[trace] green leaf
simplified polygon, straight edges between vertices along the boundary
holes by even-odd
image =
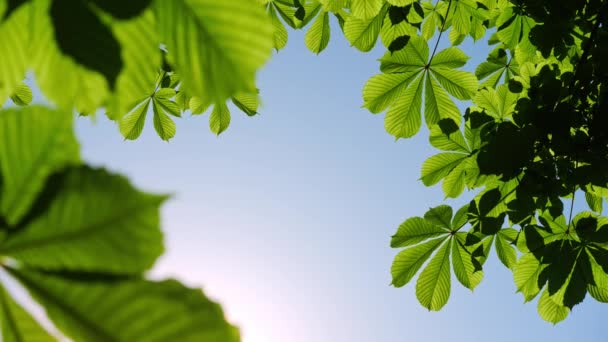
[[[517,14],[514,6],[510,6],[505,9],[497,20],[496,25],[498,28],[497,35],[501,42],[511,49],[515,49],[522,39],[527,42],[530,30],[535,24],[533,20],[524,16]]]
[[[252,1],[248,0],[219,1],[213,0],[158,0],[154,2],[158,20],[158,25],[161,37],[169,52],[168,57],[171,64],[182,77],[183,86],[188,93],[198,97],[206,104],[222,102],[240,91],[255,91],[254,79],[255,73],[269,58],[274,45],[273,28],[271,21],[262,8]]]
[[[387,113],[385,119],[385,128],[388,133],[398,138],[407,138],[416,134],[419,130],[422,123],[420,114],[422,103],[423,77],[419,75],[407,88],[402,97],[396,100]]]
[[[390,52],[394,52],[404,48],[408,44],[410,39],[418,34],[418,29],[405,19],[397,24],[392,24],[391,16],[382,11],[381,12],[378,17],[383,17],[383,23],[380,32],[380,36],[383,44]],[[403,43],[403,47],[399,45]]]
[[[588,205],[590,209],[599,214],[601,214],[603,209],[603,197],[598,195],[592,191],[585,191],[585,198]]]
[[[426,20],[422,23],[421,34],[424,39],[428,41],[434,36],[436,30],[442,25],[445,14],[447,8],[447,4],[443,1],[436,2],[434,6],[431,2],[425,1],[421,3],[424,10],[426,14]]]
[[[162,53],[159,49],[160,39],[157,28],[157,22],[152,8],[149,8],[140,15],[130,20],[116,20],[112,22],[111,29],[121,45],[121,55],[124,63],[123,68],[117,79],[115,91],[109,101],[108,107],[109,116],[114,120],[119,120],[125,115],[130,112],[133,107],[154,92],[157,84],[158,72],[161,66]]]
[[[307,32],[305,36],[305,43],[308,49],[312,52],[318,54],[324,50],[327,46],[329,42],[330,38],[330,33],[329,16],[328,12],[323,11],[317,18],[313,23]]]
[[[484,88],[478,92],[474,100],[475,104],[484,109],[488,115],[500,120],[504,120],[506,118],[511,116],[515,110],[515,108],[519,95],[510,92],[507,85],[504,84],[495,89],[491,88]]]
[[[507,268],[512,269],[517,262],[517,254],[515,249],[512,244],[516,239],[518,234],[516,230],[511,228],[507,228],[499,231],[496,236],[495,245],[496,251],[499,259]]]
[[[472,291],[481,281],[483,277],[483,271],[474,269],[473,258],[470,252],[460,243],[458,239],[452,239],[453,246],[452,247],[452,263],[456,277],[461,284]],[[463,235],[468,233],[456,233]]]
[[[321,12],[323,8],[322,4],[317,0],[313,0],[311,1],[301,1],[301,3],[305,3],[303,7],[304,9],[304,17],[300,19],[296,18],[299,22],[297,22],[297,28],[303,28],[315,18],[319,12]]]
[[[73,15],[73,13],[66,14],[66,8],[75,2],[67,3],[47,0],[37,0],[33,7],[31,25],[30,59],[38,87],[49,101],[62,109],[71,111],[75,108],[80,113],[93,113],[105,103],[110,93],[108,81],[102,74],[76,62],[74,58],[63,52],[60,48],[56,39],[55,28],[51,20],[51,10],[52,4],[59,3],[62,16]],[[95,56],[100,55],[86,49],[81,52]],[[82,34],[76,39],[81,41],[85,31],[80,30]],[[87,37],[94,42],[95,38]],[[100,54],[105,56],[105,50]]]
[[[499,46],[490,53],[486,61],[478,65],[476,69],[475,74],[479,81],[485,80],[480,86],[480,88],[487,87],[496,88],[504,75],[504,82],[506,83],[511,75],[519,75],[519,67],[515,59],[511,58],[509,59],[506,51],[503,46]]]
[[[347,17],[344,27],[344,34],[348,41],[359,50],[365,52],[370,51],[375,45],[381,30],[383,26],[383,22],[386,14],[386,6],[376,16],[365,19],[362,19],[354,15]]]
[[[441,238],[439,239],[435,239],[422,243],[406,249],[397,254],[393,262],[391,269],[392,279],[393,277],[392,284],[396,287],[401,287],[408,283],[415,275],[424,263],[445,239]]]
[[[297,10],[297,7],[292,0],[283,1],[279,0],[271,1],[271,5],[275,8],[279,16],[291,27],[295,29],[298,28],[298,24],[296,23],[297,19],[295,18],[295,14]],[[261,0],[264,1],[266,0]]]
[[[393,53],[387,52],[380,60],[381,64],[380,68],[383,73],[397,73],[417,71],[421,71],[426,64],[429,57],[429,50],[427,42],[423,39],[413,35],[405,48]]]
[[[539,260],[531,253],[527,253],[522,256],[515,265],[513,269],[513,274],[516,287],[518,292],[521,292],[527,302],[535,298],[542,288],[539,285],[539,277],[542,271],[546,266],[541,264]]]
[[[38,194],[42,189],[48,176],[53,173],[67,166],[79,163],[79,146],[74,135],[72,125],[72,118],[70,114],[36,106],[17,109],[5,109],[0,112],[0,169],[2,180],[0,203],[0,211],[10,225],[16,225],[24,216],[30,208]]]
[[[235,95],[232,99],[233,104],[247,115],[250,116],[254,116],[258,114],[259,100],[259,96],[256,94],[241,93]]]
[[[103,170],[95,170],[83,167],[69,169],[65,172],[50,179],[47,188],[39,200],[44,206],[42,213],[32,217],[23,228],[9,232],[7,237],[0,245],[0,254],[18,260],[20,264],[47,270],[66,270],[84,272],[97,272],[117,274],[136,274],[150,268],[162,253],[162,236],[159,225],[159,206],[165,200],[165,196],[151,195],[137,191],[125,178],[110,174]]]
[[[365,85],[363,92],[364,107],[369,109],[373,113],[380,113],[393,104],[398,97],[403,94],[407,88],[416,78],[419,74],[419,71],[410,72],[391,74],[378,74],[369,79]]]
[[[173,280],[155,282],[137,279],[129,279],[121,280],[90,277],[84,280],[77,276],[43,273],[32,270],[9,269],[10,273],[24,285],[35,300],[39,302],[55,325],[74,340],[92,342],[123,341],[171,341],[236,342],[240,340],[238,330],[226,322],[220,306],[211,301],[199,290],[188,288]]]
[[[449,69],[443,66],[437,67],[431,66],[431,72],[435,78],[448,93],[458,99],[463,100],[471,99],[472,95],[477,91],[478,84],[477,79],[473,74],[464,71]]]
[[[469,204],[465,204],[467,205],[462,206],[455,214],[453,218],[452,223],[451,225],[453,230],[458,230],[462,228],[468,221],[468,212]]]
[[[200,98],[194,96],[190,98],[189,103],[189,107],[193,115],[203,114],[209,107],[209,105],[203,103]]]
[[[278,16],[275,7],[274,3],[270,6],[268,6],[268,13],[271,19],[272,24],[274,29],[274,47],[277,51],[282,49],[286,46],[288,39],[288,32],[287,30],[281,21]]]
[[[57,340],[46,331],[20,304],[16,302],[0,283],[0,327],[2,334],[2,341],[7,342],[22,342],[26,341],[37,342],[53,342]]]
[[[136,140],[141,134],[143,130],[145,122],[146,117],[151,99],[147,97],[144,101],[139,104],[129,113],[122,118],[119,122],[119,128],[121,133],[126,139],[131,140]]]
[[[214,107],[209,119],[210,128],[212,132],[218,135],[225,131],[228,127],[230,123],[231,117],[229,109],[225,103],[217,103]]]
[[[467,154],[472,152],[468,145],[461,131],[459,130],[452,132],[448,134],[443,132],[439,125],[431,126],[429,141],[432,146],[440,150],[445,151],[467,153]]]
[[[32,9],[29,4],[24,4],[18,8],[6,19],[0,23],[0,56],[2,56],[2,63],[0,63],[0,105],[4,103],[8,97],[17,92],[27,72],[30,54],[29,53],[29,46],[30,32],[27,28],[31,19],[31,14]]]
[[[589,252],[587,252],[590,256],[591,262],[591,268],[594,282],[588,285],[587,289],[590,295],[595,299],[600,302],[604,303],[608,303],[608,275],[602,268],[595,259]]]
[[[409,5],[417,1],[418,0],[385,0],[390,4],[396,6],[403,7],[407,5]]]
[[[438,67],[452,69],[463,67],[469,59],[470,57],[466,55],[463,51],[458,48],[454,47],[448,47],[435,55],[431,63],[431,67]]]
[[[378,15],[384,3],[384,0],[351,0],[351,9],[352,13],[356,18],[365,19],[371,18]]]
[[[174,137],[176,132],[176,128],[175,124],[165,111],[168,107],[163,104],[162,100],[154,98],[153,100],[154,126],[157,133],[161,139],[167,141]],[[176,106],[168,112],[176,113],[172,110],[176,110],[178,115],[180,111],[176,104],[173,103]],[[168,101],[165,103],[172,103]]]
[[[13,102],[14,103],[19,106],[24,106],[28,105],[32,102],[33,98],[33,95],[31,90],[26,84],[22,83],[16,89],[10,97]]]
[[[450,172],[467,158],[467,155],[460,153],[440,153],[427,159],[423,164],[421,171],[421,178],[420,178],[425,186],[431,186],[437,183],[447,176]]]
[[[452,216],[452,208],[447,205],[442,205],[429,209],[424,215],[424,219],[430,222],[435,225],[447,230],[452,230],[451,222]]]
[[[455,166],[448,174],[445,178],[442,184],[442,189],[447,197],[452,198],[457,198],[464,190],[466,183],[467,168],[469,168],[467,161],[472,158],[464,158],[462,162]]]
[[[436,311],[440,310],[448,301],[450,294],[451,281],[450,260],[450,252],[451,244],[448,240],[438,251],[421,273],[417,281],[416,288],[416,295],[421,305],[429,310]]]
[[[542,294],[538,302],[538,312],[542,319],[555,324],[563,320],[569,315],[570,309],[557,303],[551,298],[547,289],[545,289]]]
[[[461,121],[461,115],[459,109],[451,99],[448,94],[437,82],[434,77],[431,76],[431,72],[426,74],[425,108],[425,117],[428,127],[438,123],[442,119],[450,119],[459,124]]]
[[[414,217],[406,220],[400,225],[396,234],[391,237],[391,248],[405,247],[417,244],[428,239],[437,237],[448,234],[449,231],[431,223],[426,219],[418,217]]]

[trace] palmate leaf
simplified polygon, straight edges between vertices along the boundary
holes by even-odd
[[[489,12],[482,6],[478,6],[478,1],[472,0],[455,0],[452,5],[450,13],[446,14],[447,21],[447,25],[452,27],[452,31],[463,37],[469,35],[476,40],[483,38],[485,35],[485,28],[484,23],[489,17]]]
[[[509,49],[514,50],[522,42],[529,41],[529,37],[530,31],[535,24],[534,20],[522,15],[517,14],[514,4],[506,7],[496,21],[496,25],[498,28],[496,34],[502,43],[503,42]]]
[[[461,194],[465,187],[472,188],[479,186],[482,180],[479,176],[479,169],[477,165],[473,151],[476,134],[472,133],[468,123],[465,127],[466,139],[458,128],[454,126],[454,130],[449,133],[443,131],[439,124],[431,127],[430,140],[431,145],[445,152],[443,152],[430,157],[423,163],[421,171],[421,181],[427,186],[431,186],[443,180],[442,187],[446,197],[456,198]],[[450,121],[448,121],[452,127],[454,124]]]
[[[227,323],[219,305],[207,299],[201,291],[188,288],[173,280],[154,282],[135,278],[120,280],[93,276],[82,278],[77,275],[44,273],[33,270],[12,268],[8,271],[23,284],[35,300],[43,306],[50,319],[68,336],[77,341],[103,342],[110,341],[171,341],[175,340],[196,342],[239,342],[239,330]]]
[[[418,299],[422,305],[430,310],[440,310],[448,301],[450,290],[450,267],[453,267],[457,278],[462,285],[472,290],[479,284],[483,276],[483,272],[475,266],[473,256],[466,246],[467,233],[458,232],[466,223],[467,206],[461,208],[452,218],[452,208],[446,205],[430,208],[423,217],[414,217],[407,220],[400,226],[397,232],[391,239],[391,248],[406,247],[395,258],[391,268],[391,273],[393,278],[392,285],[399,287],[406,285],[422,267],[430,257],[431,260],[421,273],[417,281],[416,292]],[[452,258],[452,266],[450,266],[450,254]]]
[[[18,303],[14,300],[4,287],[0,283],[0,327],[2,334],[2,341],[7,342],[54,342],[58,340],[52,336]]]
[[[41,191],[49,175],[69,165],[73,165],[79,162],[79,147],[73,132],[71,115],[63,112],[55,111],[42,107],[32,106],[18,109],[7,109],[0,112],[0,168],[2,183],[0,197],[0,211],[10,226],[14,226],[22,219],[36,199],[36,195]]]
[[[154,128],[161,139],[167,141],[174,137],[176,130],[175,122],[168,116],[181,117],[181,111],[180,107],[175,101],[177,93],[173,88],[159,88],[150,96],[148,96],[141,101],[127,114],[119,120],[119,126],[121,134],[128,140],[135,140],[140,136],[143,130],[149,107],[152,106]],[[159,87],[161,81],[157,79],[157,87]]]
[[[225,131],[229,126],[231,121],[231,112],[225,101],[214,105],[209,118],[209,122],[210,130],[217,135],[219,135]],[[231,100],[234,105],[248,116],[252,117],[258,114],[258,110],[260,103],[258,92],[252,93],[245,93],[241,92],[234,95]],[[204,106],[198,97],[191,97],[189,105],[193,115],[197,115],[205,113],[210,106]]]
[[[421,4],[424,10],[426,19],[424,21],[421,28],[421,34],[424,39],[429,40],[433,37],[436,31],[442,24],[446,15],[447,8],[447,4],[443,1],[439,1],[434,4],[429,1],[422,1]]]
[[[270,56],[274,43],[272,23],[262,8],[252,1],[248,0],[221,1],[209,0],[156,0],[155,5],[161,37],[169,52],[168,57],[170,63],[181,76],[184,88],[190,95],[199,97],[204,104],[223,102],[231,96],[240,91],[255,91],[254,78],[256,70],[264,64]]]
[[[498,120],[503,120],[509,117],[514,113],[516,104],[520,96],[511,92],[506,84],[502,84],[495,89],[493,88],[484,88],[479,91],[474,99],[475,104],[485,110],[488,115]]]
[[[9,17],[0,22],[0,56],[2,56],[2,63],[0,63],[0,105],[3,105],[9,96],[13,95],[22,83],[28,69],[29,55],[29,41],[31,32],[27,29],[31,20],[31,4],[24,4],[12,12]]]
[[[422,102],[423,93],[425,98],[424,115],[427,126],[431,127],[443,119],[450,119],[459,125],[461,121],[461,116],[450,95],[462,100],[469,99],[477,89],[477,81],[474,75],[466,72],[454,69],[465,64],[468,57],[456,48],[449,48],[440,52],[429,62],[429,49],[427,43],[423,38],[415,36],[411,38],[405,48],[394,53],[387,53],[381,60],[381,71],[386,74],[403,74],[399,76],[373,76],[365,86],[363,95],[366,107],[375,112],[388,108],[387,114],[385,118],[385,127],[388,133],[398,138],[406,138],[415,135],[418,131],[421,125],[420,113],[422,108]]]
[[[38,200],[41,212],[33,215],[23,227],[9,232],[6,238],[0,245],[0,254],[18,260],[20,264],[47,270],[63,270],[120,274],[136,274],[150,268],[163,251],[161,234],[159,224],[159,206],[167,197],[142,193],[133,188],[126,179],[109,173],[103,170],[95,170],[83,167],[69,169],[63,173],[48,180],[46,189]]]
[[[499,46],[492,51],[488,56],[485,62],[478,65],[475,71],[475,74],[479,81],[483,81],[480,87],[489,87],[496,88],[502,80],[506,83],[515,76],[519,75],[519,65],[513,57],[508,57],[507,52],[503,46]]]
[[[157,22],[151,7],[137,17],[127,21],[119,20],[111,22],[111,28],[121,45],[121,53],[124,63],[123,68],[117,79],[116,90],[112,95],[107,106],[108,115],[111,119],[120,121],[124,115],[130,112],[143,98],[147,98],[155,89],[158,82],[158,71],[161,66],[160,38],[156,28]]]

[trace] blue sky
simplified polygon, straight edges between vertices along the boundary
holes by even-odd
[[[115,125],[101,116],[95,122],[79,118],[77,128],[85,160],[127,175],[142,189],[175,194],[163,209],[163,227],[166,234],[167,252],[152,273],[154,277],[176,277],[193,286],[200,286],[223,305],[232,321],[241,327],[245,342],[312,342],[467,341],[570,341],[584,337],[588,341],[602,341],[602,324],[608,308],[588,299],[564,322],[554,327],[538,318],[535,303],[523,304],[523,296],[516,294],[510,271],[498,264],[494,254],[485,269],[485,279],[473,294],[452,280],[451,300],[441,312],[429,312],[417,303],[413,283],[399,290],[390,286],[390,264],[397,251],[389,248],[390,237],[405,218],[421,215],[430,207],[442,204],[444,197],[439,187],[426,188],[418,180],[421,163],[436,152],[428,145],[425,127],[414,139],[396,141],[384,131],[383,115],[373,115],[362,108],[361,90],[366,80],[377,72],[383,48],[364,55],[350,47],[335,27],[329,48],[317,57],[304,48],[303,32],[291,33],[288,45],[260,72],[258,84],[264,101],[260,116],[250,118],[234,110],[230,129],[218,138],[208,130],[208,115],[179,119],[176,137],[169,144],[158,139],[150,122],[139,141],[124,142]],[[474,48],[469,42],[462,47],[473,58],[468,67],[483,61],[488,50],[482,41]],[[448,203],[458,206],[471,198],[464,195],[462,200]]]

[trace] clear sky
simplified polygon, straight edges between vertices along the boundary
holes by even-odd
[[[250,118],[234,110],[230,128],[218,138],[208,131],[208,115],[178,120],[177,135],[169,144],[157,138],[149,116],[145,133],[135,142],[124,142],[115,125],[101,116],[96,123],[79,118],[77,128],[86,161],[127,175],[142,189],[175,194],[163,208],[163,228],[166,234],[167,252],[152,273],[154,277],[177,277],[192,286],[199,286],[223,305],[231,320],[241,327],[245,342],[365,342],[420,341],[602,341],[607,307],[588,299],[563,322],[554,327],[538,318],[535,303],[523,304],[523,297],[516,293],[510,271],[497,263],[494,253],[485,268],[485,279],[473,293],[461,287],[453,277],[451,299],[441,312],[427,312],[415,299],[415,281],[400,290],[390,286],[390,266],[396,251],[389,248],[390,237],[404,219],[422,214],[430,207],[444,203],[440,187],[426,188],[418,180],[421,163],[435,152],[427,141],[426,127],[413,139],[396,141],[384,131],[383,115],[373,115],[362,108],[361,89],[368,78],[378,72],[381,48],[365,55],[350,47],[335,27],[329,48],[318,57],[304,49],[303,32],[291,33],[288,47],[277,54],[258,76],[264,103],[260,116]],[[475,46],[464,44],[465,52],[474,57],[468,67],[485,59],[487,48],[483,42]],[[466,196],[452,205],[459,205],[471,199]]]

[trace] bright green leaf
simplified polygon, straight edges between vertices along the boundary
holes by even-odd
[[[142,193],[133,188],[125,178],[110,174],[103,170],[95,170],[84,167],[70,169],[49,181],[50,193],[46,192],[41,199],[46,205],[44,214],[33,217],[24,228],[10,232],[7,238],[0,245],[0,254],[18,260],[20,264],[47,270],[62,271],[96,272],[118,274],[136,274],[150,268],[163,251],[159,219],[159,207],[166,197]]]
[[[430,310],[437,311],[441,309],[447,302],[449,298],[451,285],[450,254],[451,243],[448,241],[442,246],[421,273],[417,281],[416,288],[416,295],[421,305]]]
[[[155,282],[137,279],[127,279],[123,280],[101,277],[83,280],[76,277],[46,274],[31,270],[10,269],[10,273],[24,285],[35,300],[39,302],[55,325],[74,340],[92,342],[123,341],[172,341],[176,339],[183,341],[209,341],[236,342],[240,340],[238,330],[225,321],[224,315],[219,305],[211,301],[199,290],[188,288],[173,280]]]
[[[64,167],[79,163],[79,146],[73,133],[72,118],[71,114],[36,106],[2,110],[0,117],[0,168],[2,183],[0,201],[0,211],[10,225],[16,225],[28,211],[44,185],[48,176]]]
[[[428,220],[418,217],[413,217],[403,222],[399,227],[397,232],[391,238],[391,248],[404,247],[414,245],[426,240],[448,234],[447,230],[430,223]]]
[[[273,34],[274,30],[270,19],[255,2],[248,0],[217,1],[213,0],[158,0],[154,2],[161,37],[169,52],[168,59],[181,76],[184,87],[191,94],[200,98],[204,104],[221,103],[236,93],[242,91],[255,91],[254,79],[255,73],[269,58],[274,44]]]
[[[413,246],[402,251],[396,256],[391,268],[392,279],[392,284],[396,287],[402,287],[410,281],[437,247],[446,239],[435,239]]]

